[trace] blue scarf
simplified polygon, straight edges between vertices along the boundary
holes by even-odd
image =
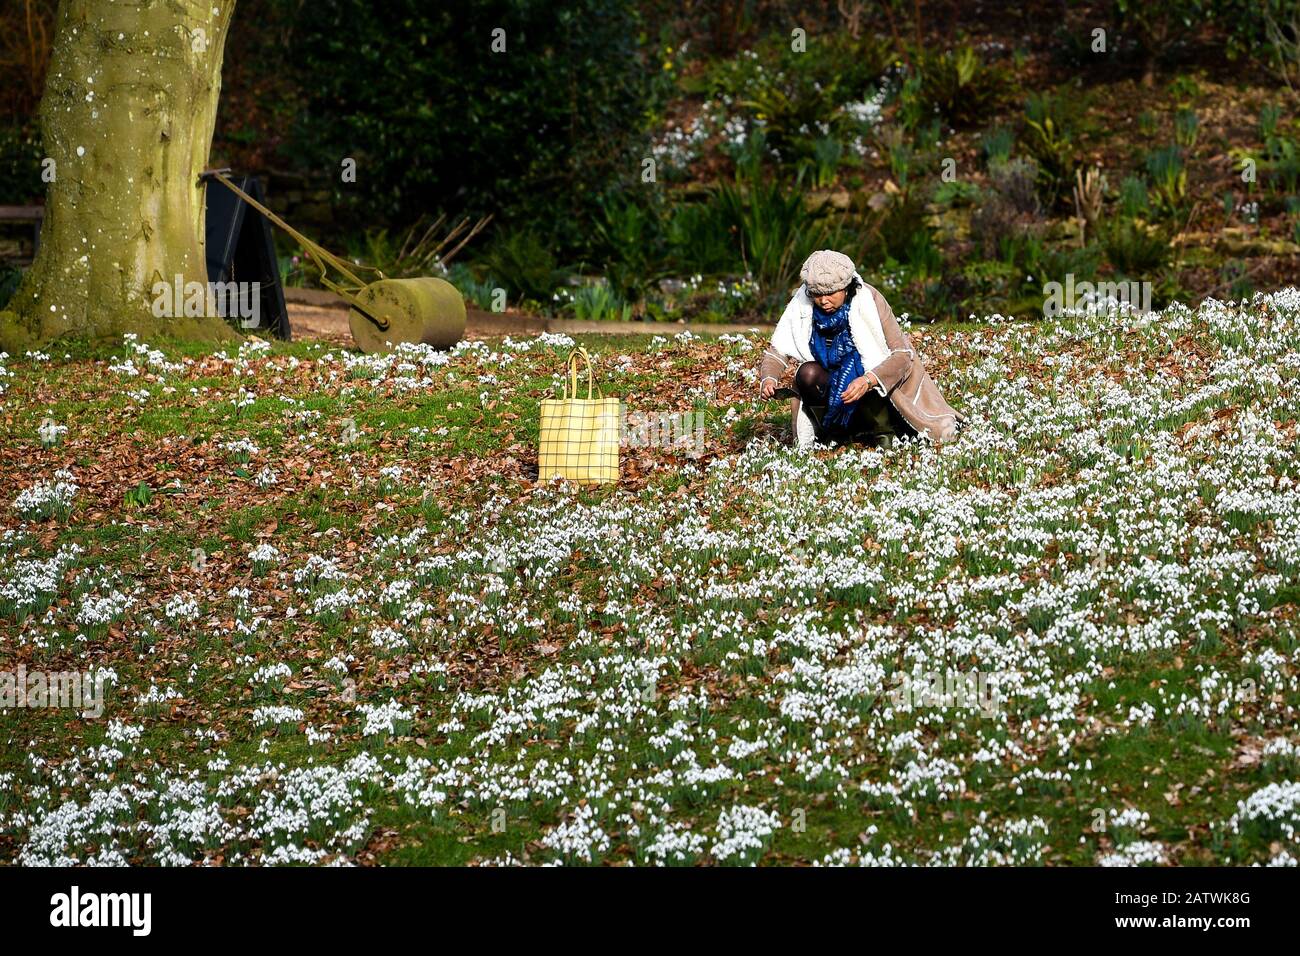
[[[851,294],[834,313],[825,313],[813,304],[813,329],[810,339],[810,347],[814,357],[829,372],[828,389],[828,406],[822,424],[838,427],[847,427],[858,402],[845,404],[840,395],[850,382],[864,374],[861,356],[854,343],[849,328],[849,316],[852,299]]]

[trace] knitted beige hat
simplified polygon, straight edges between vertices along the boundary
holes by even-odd
[[[835,292],[848,287],[852,280],[856,270],[853,262],[848,256],[833,250],[818,250],[811,254],[802,266],[801,277],[805,284],[810,295],[823,295]]]

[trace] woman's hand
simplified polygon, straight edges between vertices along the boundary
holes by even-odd
[[[760,384],[760,396],[763,400],[772,398],[777,387],[776,381],[771,378],[766,378]]]
[[[841,395],[842,401],[847,404],[857,401],[865,395],[871,388],[875,387],[878,382],[874,373],[869,372],[853,380],[843,391]]]

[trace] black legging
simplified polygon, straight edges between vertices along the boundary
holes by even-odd
[[[826,428],[821,425],[820,414],[812,416],[819,434],[892,434],[900,436],[917,434],[915,430],[905,420],[888,399],[882,398],[873,386],[858,402],[846,428]],[[811,408],[824,410],[829,400],[828,390],[830,375],[828,370],[815,361],[801,363],[795,374],[794,385],[803,403]]]
[[[801,364],[797,369],[794,381],[794,385],[802,401],[810,405],[823,406],[827,404],[828,400],[827,390],[829,381],[829,371],[815,361],[808,361]]]

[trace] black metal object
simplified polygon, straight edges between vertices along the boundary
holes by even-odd
[[[206,183],[206,263],[209,283],[258,282],[260,294],[258,329],[287,340],[291,333],[280,273],[269,222],[261,213],[218,182],[214,189],[212,178],[206,173],[201,177]],[[264,203],[264,196],[258,179],[251,176],[229,177],[250,196]]]

